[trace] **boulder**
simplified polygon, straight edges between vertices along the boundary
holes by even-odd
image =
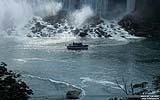
[[[70,90],[72,91],[68,91],[66,95],[66,98],[69,99],[79,99],[82,91],[78,90]]]

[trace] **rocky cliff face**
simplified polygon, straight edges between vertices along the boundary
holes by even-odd
[[[160,37],[160,15],[159,11],[160,7],[160,0],[137,0],[136,3],[136,7],[135,11],[124,17],[119,23],[119,24],[132,34],[136,35],[137,36],[154,37],[158,37],[156,36]]]
[[[158,0],[137,0],[136,5],[136,12],[142,13],[141,14],[141,15],[147,18],[149,18],[153,21],[158,21],[156,20],[160,21],[160,15],[159,11],[160,5],[160,1]]]

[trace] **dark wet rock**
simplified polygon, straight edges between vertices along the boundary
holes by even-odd
[[[136,8],[134,12],[132,12],[124,17],[119,23],[119,25],[120,25],[131,34],[138,36],[147,37],[160,37],[160,16],[159,9],[160,1],[158,0],[136,0]]]
[[[40,33],[40,36],[43,37],[49,37],[49,35],[44,33]]]
[[[63,33],[63,30],[61,29],[56,32],[58,33]]]
[[[87,20],[85,24],[81,27],[72,26],[68,21],[66,18],[64,22],[60,21],[54,21],[52,20],[56,20],[57,17],[53,16],[48,16],[43,19],[41,18],[34,18],[31,24],[29,25],[32,27],[28,27],[31,29],[31,33],[30,30],[26,36],[31,37],[51,37],[56,35],[54,34],[63,33],[70,33],[74,35],[76,35],[80,37],[103,37],[108,38],[119,33],[119,34],[124,33],[124,32],[120,26],[116,23],[112,21],[113,22],[107,22],[109,23],[104,22],[104,20],[99,17],[95,16]],[[61,16],[62,20],[63,18],[63,16],[59,15],[56,16]],[[117,29],[118,27],[119,29],[119,30]]]
[[[27,34],[26,36],[31,38],[32,36],[33,35]]]
[[[110,34],[108,34],[104,36],[107,38],[112,37]]]
[[[6,64],[2,62],[0,65],[0,100],[28,100],[31,94],[32,96],[33,92],[28,86],[27,86],[25,82],[22,81],[17,79],[19,76],[20,78],[20,75],[15,73],[11,71],[8,71],[6,67],[7,67],[7,64]]]
[[[125,38],[125,36],[120,36],[123,38]]]
[[[70,31],[76,35],[81,32],[80,31],[80,30],[76,28],[77,29]]]
[[[158,76],[154,76],[154,79],[152,83],[154,86],[154,88],[157,92],[159,90],[158,94],[160,94],[160,75]]]
[[[31,29],[33,33],[42,32],[40,31],[46,27],[47,26],[42,25],[40,22],[36,22],[38,23],[35,23],[35,27],[32,27]]]
[[[156,23],[151,21],[145,20],[144,19],[144,18],[132,15],[128,15],[126,16],[119,22],[119,26],[120,25],[127,31],[131,34],[133,35],[145,37],[153,37],[160,36],[160,22],[156,22]]]
[[[73,25],[72,27],[71,25],[70,29],[74,29]]]
[[[80,99],[80,96],[82,91],[76,90],[72,90],[74,91],[68,91],[66,95],[66,98],[69,99]]]
[[[53,26],[55,27],[53,28],[57,28],[56,29],[60,27],[59,23],[55,23]]]
[[[43,20],[53,25],[55,25],[57,23],[64,23],[66,18],[67,18],[68,15],[66,11],[61,10],[61,11],[58,12],[57,15],[53,16],[47,16],[43,18]]]
[[[46,27],[47,26],[43,25],[39,22],[38,21],[35,25],[36,28],[37,26],[37,29],[41,30],[42,29]]]
[[[69,29],[66,25],[64,28],[65,30]]]
[[[87,23],[91,26],[89,27],[96,27],[96,25],[104,23],[104,19],[103,21],[100,17],[96,16],[94,16],[92,17],[85,22]]]
[[[84,32],[80,32],[79,35],[81,37],[86,37],[88,34]]]

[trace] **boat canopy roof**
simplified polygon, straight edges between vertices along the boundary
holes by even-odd
[[[84,45],[81,43],[77,43],[73,42],[73,45]]]

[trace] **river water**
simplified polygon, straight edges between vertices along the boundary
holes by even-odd
[[[152,40],[133,40],[129,42],[127,41],[117,41],[109,39],[77,39],[66,42],[57,42],[57,40],[53,38],[43,38],[39,39],[31,38],[30,39],[24,38],[10,37],[5,38],[1,37],[0,40],[0,61],[4,61],[8,64],[8,68],[22,75],[22,79],[31,87],[34,92],[34,94],[30,100],[54,100],[56,97],[59,100],[64,100],[66,92],[74,88],[78,88],[82,90],[84,95],[81,99],[84,100],[106,100],[106,98],[125,94],[117,87],[116,80],[123,86],[122,78],[128,83],[132,82],[137,83],[135,82],[151,81],[152,75],[160,73],[160,42]],[[89,44],[89,50],[85,51],[68,51],[65,46],[73,41],[81,41],[84,43]]]

